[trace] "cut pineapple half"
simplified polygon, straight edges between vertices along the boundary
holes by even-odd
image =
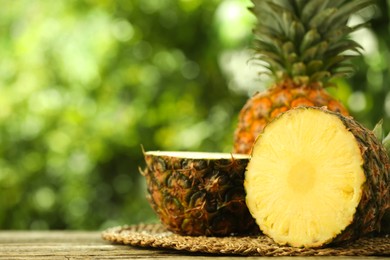
[[[321,246],[331,241],[352,223],[358,205],[361,199],[363,186],[366,180],[363,168],[363,158],[355,136],[350,132],[339,117],[332,113],[325,113],[320,109],[299,108],[286,113],[267,126],[254,145],[251,160],[247,167],[244,185],[247,193],[246,202],[249,209],[262,231],[273,239],[276,243],[300,247],[316,247]]]
[[[147,197],[150,204],[160,219],[163,225],[169,230],[180,235],[201,236],[224,236],[257,234],[259,230],[245,203],[245,191],[243,186],[245,170],[251,156],[244,154],[216,153],[202,152],[162,151],[144,151],[146,166],[141,172],[145,179],[148,193]]]

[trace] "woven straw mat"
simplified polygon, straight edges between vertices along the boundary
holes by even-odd
[[[122,226],[110,228],[102,232],[102,238],[110,242],[141,247],[148,247],[164,249],[172,249],[198,253],[205,253],[227,255],[270,256],[364,256],[373,255],[390,256],[390,236],[363,238],[351,243],[336,247],[318,248],[298,248],[286,246],[280,246],[276,244],[269,238],[263,235],[255,236],[244,236],[238,237],[234,236],[224,237],[184,236],[175,234],[166,230],[161,224],[138,224],[140,225]]]

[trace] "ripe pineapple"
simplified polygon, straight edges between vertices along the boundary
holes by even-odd
[[[245,169],[250,156],[232,154],[188,152],[164,152],[150,151],[144,153],[146,167],[142,173],[146,179],[147,189],[149,194],[148,199],[152,207],[159,217],[162,223],[170,230],[178,234],[187,235],[225,236],[239,234],[251,234],[259,232],[258,227],[245,205],[245,193],[243,185]]]
[[[314,106],[321,107],[326,106],[329,110],[348,115],[346,108],[338,101],[330,96],[324,88],[331,85],[330,80],[338,76],[344,76],[353,72],[353,68],[347,62],[353,56],[344,52],[348,51],[358,53],[361,46],[347,37],[350,33],[361,27],[361,24],[351,27],[346,25],[350,15],[370,5],[372,0],[336,1],[312,0],[253,0],[254,6],[251,10],[258,19],[258,24],[254,31],[255,35],[255,48],[256,54],[255,58],[260,60],[269,71],[273,79],[273,84],[268,90],[256,94],[246,102],[239,115],[238,125],[234,135],[234,153],[250,153],[252,145],[257,135],[261,132],[265,125],[282,112],[298,106]]]
[[[267,125],[254,144],[251,159],[247,167],[244,185],[247,194],[246,201],[248,207],[263,233],[269,236],[277,243],[300,247],[318,247],[352,240],[380,229],[380,223],[385,211],[390,208],[390,161],[385,149],[373,133],[351,118],[322,108],[302,107],[288,110]]]

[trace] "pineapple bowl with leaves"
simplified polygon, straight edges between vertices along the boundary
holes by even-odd
[[[259,229],[245,204],[244,177],[245,170],[250,156],[239,154],[195,152],[144,151],[146,166],[141,172],[146,181],[149,202],[164,226],[169,230],[177,234],[195,236],[215,236],[246,235],[259,233]]]

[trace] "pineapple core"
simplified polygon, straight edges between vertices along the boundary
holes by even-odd
[[[248,165],[244,184],[247,195],[246,200],[248,208],[263,232],[273,238],[277,243],[300,247],[317,247],[331,241],[351,223],[362,195],[362,187],[365,181],[362,155],[354,136],[348,130],[337,116],[318,110],[301,108],[286,113],[268,125],[255,143],[251,160]]]

